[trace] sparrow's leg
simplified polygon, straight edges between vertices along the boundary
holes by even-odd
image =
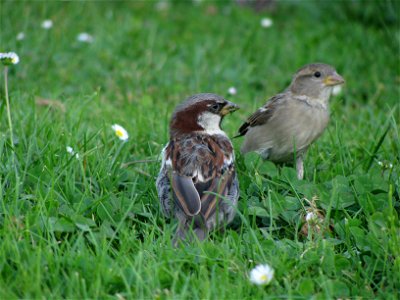
[[[198,215],[193,217],[192,223],[193,233],[198,237],[196,238],[200,241],[202,241],[207,237],[208,233],[208,229],[206,225],[206,221],[201,213]]]
[[[196,235],[199,241],[203,241],[207,236],[207,230],[202,228],[196,228],[195,227],[194,232]]]
[[[208,235],[208,231],[206,227],[201,222],[201,226],[197,227],[198,223],[197,225],[192,219],[192,223],[187,221],[185,223],[179,222],[177,230],[173,239],[173,245],[176,249],[177,246],[178,248],[181,243],[187,244],[193,242],[195,239],[193,234],[194,233],[199,241],[203,241],[207,236]],[[193,229],[193,233],[192,232]]]
[[[178,227],[174,236],[172,243],[175,248],[177,248],[180,244],[181,243],[186,240],[187,235],[189,227],[184,223],[179,222]]]
[[[296,162],[297,178],[300,180],[302,180],[304,176],[304,170],[303,159],[302,155],[300,155],[296,158]]]

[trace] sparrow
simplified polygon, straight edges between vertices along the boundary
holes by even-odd
[[[266,104],[253,113],[239,129],[239,134],[235,137],[246,136],[240,150],[244,154],[253,151],[259,153],[262,158],[277,163],[291,162],[295,160],[298,179],[303,179],[304,173],[303,157],[310,145],[321,136],[327,126],[329,119],[329,100],[333,87],[344,83],[344,79],[340,76],[332,66],[321,63],[312,63],[304,66],[295,73],[288,88],[269,99]]]
[[[161,168],[156,183],[158,195],[164,215],[168,217],[176,217],[178,221],[178,227],[173,242],[175,247],[182,241],[192,241],[190,235],[192,231],[200,241],[205,239],[211,230],[222,227],[231,222],[234,217],[239,195],[239,186],[234,164],[234,153],[232,143],[225,133],[221,128],[221,122],[226,115],[237,110],[238,106],[215,94],[203,93],[189,97],[175,109],[170,122],[170,140],[161,153],[162,159]]]

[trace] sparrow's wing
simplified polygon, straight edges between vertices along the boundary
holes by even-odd
[[[187,216],[192,216],[196,215],[200,212],[201,206],[200,197],[194,185],[192,178],[187,176],[181,176],[176,172],[172,172],[172,186],[177,199],[177,203]]]
[[[232,184],[233,178],[233,172],[229,171],[224,174],[225,175],[215,177],[212,182],[209,189],[203,193],[201,200],[201,213],[205,221],[211,216],[213,215],[218,205],[218,201],[222,201],[221,196],[226,197],[229,189]]]
[[[245,135],[249,129],[249,127],[252,127],[261,125],[267,123],[268,121],[272,116],[273,115],[276,108],[284,97],[284,94],[278,94],[273,97],[269,99],[269,100],[264,106],[260,108],[249,117],[246,122],[242,124],[238,131],[238,135],[234,137],[239,137]]]

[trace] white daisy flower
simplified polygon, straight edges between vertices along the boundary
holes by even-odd
[[[121,126],[117,124],[113,124],[115,125],[112,125],[112,129],[113,129],[116,135],[120,140],[124,141],[128,140],[129,136],[127,131]]]
[[[41,25],[42,28],[47,30],[53,27],[53,23],[52,20],[44,20]]]
[[[386,161],[378,161],[377,164],[381,167],[383,168],[381,169],[391,169],[393,168],[393,164],[389,161],[385,160]]]
[[[75,158],[78,159],[79,159],[79,153],[76,153],[73,149],[72,147],[68,146],[67,145],[66,150],[67,152],[73,156],[77,157]]]
[[[78,33],[77,40],[77,41],[87,43],[92,43],[94,39],[93,36],[88,33],[84,32],[79,34]]]
[[[72,155],[75,153],[72,147],[68,146],[66,147],[66,151]]]
[[[267,264],[263,264],[265,265],[259,265],[252,269],[250,273],[250,281],[255,284],[258,285],[268,285],[273,278],[274,274],[274,269],[270,266]]]
[[[265,18],[261,19],[261,26],[264,28],[268,28],[272,26],[273,24],[273,23],[272,19],[268,18]]]
[[[228,90],[228,94],[233,96],[234,95],[238,94],[237,93],[237,89],[236,88],[232,86],[232,88],[231,86]]]
[[[24,32],[19,32],[16,37],[16,40],[20,41],[25,39],[25,35]]]
[[[0,53],[0,61],[5,65],[18,64],[20,60],[19,61],[19,56],[14,52],[9,52],[7,53]]]
[[[169,9],[169,2],[167,1],[160,0],[162,1],[157,2],[156,7],[155,5],[156,10],[160,11],[164,11]]]
[[[332,95],[336,96],[342,93],[342,87],[339,85],[337,85],[333,87],[332,91]]]

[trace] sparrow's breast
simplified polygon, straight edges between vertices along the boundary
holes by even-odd
[[[306,150],[308,146],[322,134],[328,123],[329,119],[329,113],[326,109],[322,109],[319,107],[311,107],[303,103],[294,103],[294,105],[281,110],[271,120],[268,125],[268,131],[270,131],[269,144],[271,145],[270,149],[269,158],[274,161],[285,161],[293,158],[293,151],[301,152]]]
[[[328,123],[329,119],[329,112],[325,109],[318,107],[305,107],[305,105],[301,105],[297,112],[296,116],[293,118],[298,121],[294,125],[294,130],[293,138],[297,145],[299,150],[307,147],[321,135],[325,129]]]

